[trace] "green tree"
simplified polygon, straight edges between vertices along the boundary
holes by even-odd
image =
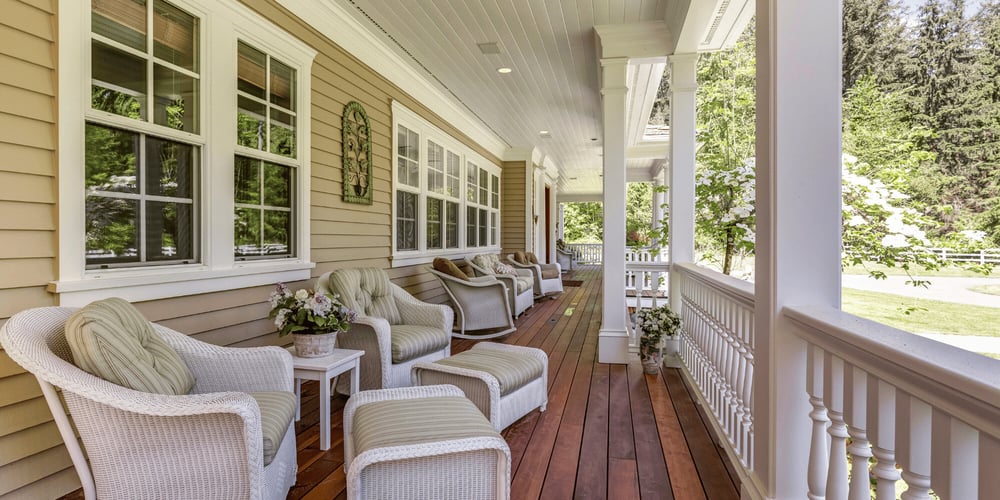
[[[575,202],[564,204],[563,231],[566,243],[603,243],[603,205],[598,202]]]
[[[696,154],[697,169],[696,204],[696,230],[701,241],[708,241],[710,255],[721,255],[722,273],[731,274],[734,257],[741,253],[753,252],[755,219],[754,198],[755,113],[755,46],[754,25],[752,22],[731,50],[702,55],[698,62],[697,125],[697,138],[701,145]]]
[[[976,55],[977,81],[972,90],[973,98],[977,111],[975,118],[977,132],[975,141],[981,158],[979,169],[984,177],[979,195],[986,210],[980,217],[977,225],[995,245],[1000,246],[1000,183],[1000,1],[992,0],[982,5],[980,11],[973,19],[974,32],[978,41]]]
[[[902,57],[906,50],[904,33],[905,27],[901,14],[901,5],[894,0],[844,0],[843,7],[842,47],[843,62],[842,69],[842,91],[845,93],[854,86],[856,81],[867,75],[872,75],[877,83],[886,84],[896,82],[902,66]]]

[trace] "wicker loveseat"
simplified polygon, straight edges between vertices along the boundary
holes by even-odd
[[[293,393],[293,360],[287,351],[278,347],[227,348],[204,343],[162,326],[152,324],[153,333],[173,349],[195,378],[190,394],[170,395],[139,391],[109,382],[77,367],[63,327],[77,309],[64,307],[43,307],[14,314],[0,331],[0,340],[9,357],[36,376],[80,478],[86,498],[224,498],[283,499],[295,481],[297,467],[292,405],[286,420],[261,417],[269,401],[252,395]],[[83,445],[82,449],[74,433],[74,423]],[[276,442],[264,442],[267,436],[277,437]]]

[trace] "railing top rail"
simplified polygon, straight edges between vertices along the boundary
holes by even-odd
[[[754,287],[753,283],[738,279],[716,271],[688,262],[672,263],[671,270],[688,276],[739,301],[752,308],[755,302]]]
[[[669,272],[670,268],[670,262],[640,261],[628,261],[625,266],[627,271],[665,272]]]
[[[872,321],[854,316],[834,308],[825,306],[786,306],[782,313],[797,325],[796,333],[805,340],[918,398],[995,437],[1000,439],[1000,373],[994,360]]]

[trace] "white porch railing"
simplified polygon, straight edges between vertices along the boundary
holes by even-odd
[[[737,458],[746,470],[753,470],[754,422],[751,397],[754,379],[754,303],[753,284],[724,275],[689,263],[672,265],[672,277],[681,280],[680,288],[683,304],[682,316],[684,323],[681,346],[681,359],[692,382],[696,386],[708,409],[716,420],[717,430],[724,434]]]
[[[572,243],[566,245],[569,250],[573,252],[577,263],[584,264],[598,264],[602,263],[603,251],[603,244],[588,244]]]
[[[808,344],[806,381],[813,425],[809,463],[809,486],[811,498],[852,499],[870,498],[869,473],[849,473],[853,467],[868,471],[870,456],[877,460],[873,469],[877,499],[896,499],[896,483],[901,477],[909,486],[903,498],[930,499],[930,489],[941,499],[975,499],[996,498],[1000,483],[997,465],[1000,461],[1000,371],[993,360],[828,308],[803,307],[786,309],[784,314],[794,322],[797,334]]]
[[[826,307],[786,307],[783,312],[804,344],[806,401],[810,404],[811,433],[791,440],[810,444],[807,472],[809,498],[869,500],[873,482],[877,499],[897,499],[897,481],[904,480],[907,485],[906,499],[931,499],[931,491],[941,499],[993,499],[1000,487],[996,464],[1000,462],[1000,374],[993,360]],[[670,278],[680,280],[684,323],[681,354],[685,375],[712,416],[713,427],[725,437],[732,457],[741,462],[740,476],[753,477],[754,425],[759,425],[752,410],[756,404],[769,404],[752,400],[755,364],[755,346],[753,285],[691,264],[673,264]]]

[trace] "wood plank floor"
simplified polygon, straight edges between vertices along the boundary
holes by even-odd
[[[498,341],[541,348],[549,354],[549,401],[546,413],[532,412],[502,432],[512,451],[512,499],[692,499],[725,500],[738,498],[739,485],[732,468],[706,428],[704,413],[700,411],[679,371],[667,369],[656,375],[644,375],[637,359],[627,365],[597,364],[597,340],[601,317],[601,267],[585,265],[568,278],[583,281],[579,286],[565,287],[565,293],[553,300],[541,300],[516,322],[519,330]],[[335,395],[331,407],[331,450],[319,451],[318,387],[314,381],[303,384],[302,419],[296,424],[299,470],[296,484],[289,493],[290,499],[326,499],[346,497],[343,451],[342,411],[347,398]],[[476,341],[454,340],[451,348],[455,354],[470,348]],[[79,491],[66,498],[83,498]]]
[[[585,265],[570,277],[582,281],[582,286],[565,288],[565,293],[553,300],[541,300],[516,322],[519,330],[498,341],[541,348],[549,354],[549,401],[546,413],[532,412],[502,432],[512,451],[512,499],[608,498],[613,499],[737,499],[739,487],[722,450],[716,446],[684,381],[678,370],[664,370],[658,375],[644,375],[637,359],[628,365],[609,365],[596,363],[598,333],[601,319],[601,267]],[[289,499],[340,498],[345,496],[345,477],[343,468],[342,409],[347,399],[337,395],[332,406],[332,448],[325,452],[318,451],[318,389],[314,382],[304,385],[303,419],[297,424],[299,455],[298,481],[289,494]],[[452,352],[468,350],[476,341],[453,340]]]

